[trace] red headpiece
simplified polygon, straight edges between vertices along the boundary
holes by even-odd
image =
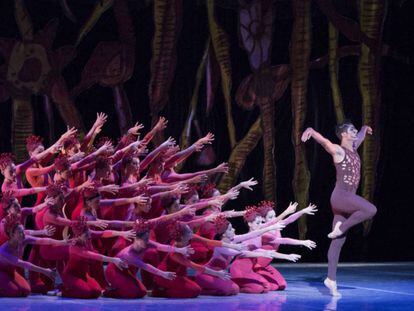
[[[214,224],[216,229],[216,233],[219,235],[222,235],[227,229],[230,223],[229,222],[224,215],[218,215],[214,220]]]
[[[105,143],[110,142],[113,146],[113,142],[111,138],[106,136],[104,136],[99,138],[96,144],[97,149],[98,148],[102,147]]]
[[[180,147],[178,146],[174,146],[169,148],[164,152],[163,151],[163,155],[162,155],[164,160],[166,160],[175,154],[179,151],[180,151]]]
[[[8,165],[12,164],[14,160],[14,156],[10,153],[1,153],[0,156],[0,170],[4,170]]]
[[[43,140],[44,139],[39,136],[32,135],[26,138],[26,148],[28,152],[31,152],[35,150],[38,146],[42,145]]]
[[[174,240],[180,240],[184,233],[184,224],[183,224],[179,222],[175,222],[175,223],[169,225],[169,229],[170,237]]]
[[[213,196],[214,191],[216,188],[216,184],[214,183],[208,183],[203,187],[201,195],[202,198],[208,198]]]
[[[137,219],[135,223],[133,228],[137,235],[140,234],[144,233],[150,230],[150,227],[149,222],[144,219]]]
[[[271,201],[261,201],[257,207],[257,211],[262,217],[266,217],[267,213],[275,208],[275,203]]]
[[[63,195],[63,188],[61,184],[56,183],[48,186],[46,190],[46,195],[49,197],[55,197],[59,195]]]
[[[78,138],[75,136],[71,136],[67,138],[63,141],[63,148],[66,149],[67,149],[78,144],[79,142]]]
[[[20,215],[16,214],[10,214],[5,217],[4,229],[7,236],[10,237],[12,233],[16,228],[16,227],[20,225]]]
[[[259,215],[257,211],[257,207],[255,206],[247,206],[245,209],[246,211],[243,217],[246,222],[251,222]]]
[[[63,156],[60,156],[56,158],[54,162],[55,169],[58,171],[65,171],[70,169],[70,165],[68,160],[67,157]]]
[[[15,200],[15,197],[11,191],[7,191],[3,193],[1,199],[1,206],[3,210],[7,209]]]
[[[89,229],[87,223],[87,218],[83,216],[79,216],[76,221],[74,227],[73,225],[72,230],[73,232],[75,237],[79,237]]]
[[[109,169],[111,163],[111,159],[108,157],[102,156],[98,156],[95,163],[95,168],[98,169]]]
[[[86,199],[90,199],[98,196],[99,195],[99,191],[98,186],[99,188],[99,183],[95,182],[89,187],[84,189],[83,192],[83,197]]]

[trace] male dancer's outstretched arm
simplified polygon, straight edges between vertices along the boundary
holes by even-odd
[[[332,155],[333,158],[335,163],[337,163],[341,161],[344,157],[344,150],[338,145],[333,143],[311,127],[309,127],[303,133],[301,138],[302,142],[306,142],[311,138],[312,138],[324,148],[328,153]]]

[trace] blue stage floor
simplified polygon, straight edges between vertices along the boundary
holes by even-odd
[[[372,310],[414,310],[414,263],[398,263],[396,264],[347,264],[340,267],[338,275],[339,283],[339,289],[343,296],[338,300],[333,299],[324,288],[322,281],[326,272],[326,265],[310,265],[304,264],[282,265],[278,266],[288,281],[288,288],[282,292],[272,292],[268,294],[258,295],[241,294],[233,297],[214,297],[204,296],[194,299],[165,299],[148,297],[138,300],[119,300],[103,298],[96,300],[82,300],[43,296],[31,296],[27,298],[16,299],[4,298],[0,299],[0,311],[19,310],[23,311],[36,310],[85,311],[102,310],[133,311],[144,310],[187,311],[210,310],[219,311],[242,310],[336,310],[342,311],[349,310],[355,311]]]

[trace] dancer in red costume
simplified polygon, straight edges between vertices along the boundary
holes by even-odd
[[[36,212],[43,209],[52,204],[53,204],[53,200],[50,199],[43,203],[39,205],[35,206],[31,208],[27,207],[21,207],[19,202],[9,191],[3,194],[1,201],[1,207],[2,213],[4,217],[1,217],[0,228],[0,245],[1,245],[8,240],[8,237],[5,230],[5,217],[11,215],[18,215],[20,223],[24,224],[25,222],[26,216]],[[43,235],[48,236],[53,236],[55,229],[53,226],[47,226],[42,230],[29,230],[25,229],[25,234],[32,236],[41,236]]]
[[[312,138],[317,142],[333,157],[333,161],[336,169],[336,184],[331,196],[331,205],[334,216],[332,227],[332,232],[327,235],[332,239],[328,253],[328,275],[324,282],[325,286],[330,290],[331,295],[336,296],[342,296],[337,290],[336,275],[338,261],[343,244],[345,243],[347,231],[352,227],[374,217],[377,210],[374,205],[356,194],[359,185],[360,177],[360,170],[361,162],[357,150],[364,140],[367,134],[372,135],[372,129],[368,126],[363,126],[359,132],[351,122],[346,121],[336,127],[336,136],[342,141],[340,145],[334,144],[312,128],[306,129],[302,136],[302,141],[305,142]]]
[[[23,253],[24,247],[29,244],[42,245],[55,245],[60,246],[67,245],[66,241],[55,240],[48,238],[38,238],[30,236],[25,236],[24,227],[20,224],[18,215],[13,214],[6,216],[5,227],[6,233],[9,239],[0,248],[0,297],[24,297],[30,294],[31,291],[30,286],[23,276],[16,271],[16,268],[20,268],[38,272],[43,274],[52,279],[55,279],[55,271],[37,266],[29,262],[24,261],[20,259]]]
[[[93,251],[91,240],[91,235],[99,234],[103,234],[103,232],[90,232],[86,218],[80,217],[72,227],[75,237],[74,244],[69,247],[69,259],[61,275],[63,283],[62,296],[67,297],[87,299],[98,298],[101,294],[103,290],[99,284],[90,274],[89,268],[90,266],[90,261],[107,262],[115,264],[119,269],[123,269],[127,267],[127,264],[121,259],[102,255]]]
[[[162,244],[149,240],[149,231],[151,224],[145,221],[138,221],[135,227],[136,237],[133,243],[119,252],[116,256],[124,260],[129,265],[129,269],[121,270],[117,269],[114,264],[109,264],[105,273],[108,281],[111,285],[111,289],[106,291],[103,295],[113,298],[125,298],[129,299],[136,298],[142,298],[147,294],[147,290],[143,284],[137,279],[136,274],[139,269],[147,271],[149,273],[168,280],[172,280],[176,277],[176,273],[161,270],[143,261],[142,257],[145,252],[149,249],[155,248],[156,250],[164,252],[173,252],[181,254],[186,257],[193,251],[189,246],[181,248]]]
[[[258,205],[257,212],[265,221],[263,225],[267,226],[275,221],[279,222],[283,220],[282,224],[287,225],[295,221],[304,214],[313,215],[317,211],[316,206],[312,205],[309,206],[292,215],[285,219],[286,216],[295,212],[296,211],[297,203],[291,204],[289,206],[277,219],[274,208],[275,206],[273,202],[263,201]],[[288,238],[282,238],[280,230],[274,230],[267,233],[262,236],[262,249],[265,249],[278,251],[279,246],[280,244],[305,246],[309,249],[312,249],[316,247],[316,243],[310,240],[300,240]],[[286,288],[287,284],[285,279],[278,270],[271,265],[272,259],[262,257],[257,259],[257,263],[254,268],[255,272],[261,275],[271,284],[275,287],[276,285],[278,290],[283,290]]]
[[[176,273],[177,277],[173,280],[169,280],[156,276],[154,279],[155,283],[153,288],[152,295],[156,297],[181,298],[194,298],[200,295],[201,289],[197,284],[188,277],[186,269],[190,267],[198,271],[205,273],[224,279],[229,279],[229,275],[225,271],[219,270],[213,270],[208,267],[196,264],[185,257],[181,254],[173,253],[169,253],[164,259],[158,267],[158,269],[165,271],[172,271]],[[231,244],[202,238],[193,234],[192,230],[186,225],[176,223],[170,227],[172,236],[175,241],[175,246],[180,247],[188,246],[191,239],[201,240],[215,246],[222,246],[240,249]]]
[[[205,266],[215,270],[226,270],[235,256],[239,256],[249,258],[267,257],[271,259],[278,255],[274,252],[261,250],[249,251],[247,250],[239,251],[222,247],[215,247],[212,257]],[[260,236],[266,232],[273,230],[279,230],[284,227],[280,224],[275,224],[266,228],[259,229],[243,235],[235,235],[235,231],[224,215],[220,215],[215,218],[213,222],[217,235],[223,242],[232,243],[239,243]],[[201,294],[207,295],[222,296],[235,295],[239,293],[239,286],[229,278],[224,280],[204,273],[197,273],[195,277],[195,281],[202,289]]]

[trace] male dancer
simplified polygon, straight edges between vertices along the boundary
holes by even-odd
[[[372,135],[372,129],[368,126],[363,126],[359,132],[349,120],[336,126],[336,135],[341,140],[341,145],[334,144],[312,128],[306,129],[302,136],[302,141],[306,142],[312,137],[323,146],[326,151],[332,155],[336,171],[336,184],[330,199],[332,209],[334,216],[332,227],[333,231],[327,235],[332,239],[328,253],[328,275],[324,282],[325,286],[330,290],[331,295],[336,296],[342,296],[337,290],[336,276],[337,266],[341,250],[346,238],[346,234],[349,229],[354,226],[373,217],[377,211],[375,206],[363,198],[356,194],[360,179],[360,169],[361,163],[357,150],[365,138],[366,134]]]

